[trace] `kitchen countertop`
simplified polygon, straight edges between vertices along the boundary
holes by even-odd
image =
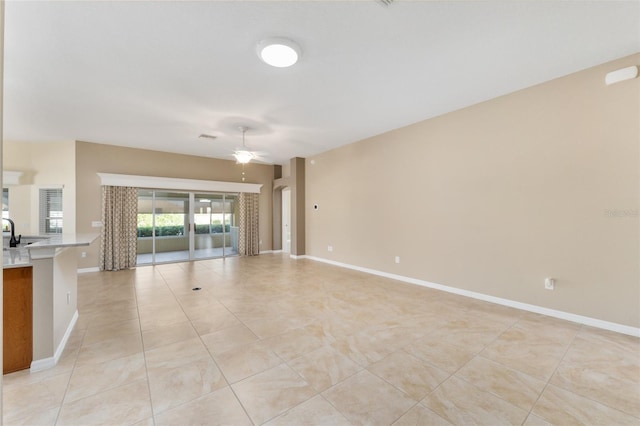
[[[29,249],[54,248],[68,247],[81,246],[85,246],[90,244],[97,238],[98,234],[54,234],[56,235],[36,236],[24,236],[25,239],[32,238],[43,238],[42,240],[26,246]]]
[[[15,248],[3,247],[3,268],[10,268],[32,266],[32,259],[46,258],[54,256],[56,250],[70,247],[87,246],[91,244],[98,236],[97,234],[57,234],[59,235],[31,236],[22,236],[23,240],[36,239],[41,239],[28,245],[22,244]]]
[[[3,269],[22,267],[32,266],[31,259],[29,255],[29,252],[26,248],[23,247],[19,248],[7,248],[3,249]]]

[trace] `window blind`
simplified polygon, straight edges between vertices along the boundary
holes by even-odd
[[[62,233],[63,221],[62,194],[62,189],[43,188],[45,189],[40,189],[39,196],[39,230],[41,234],[53,234]]]

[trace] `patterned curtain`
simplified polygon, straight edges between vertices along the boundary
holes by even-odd
[[[137,220],[138,200],[137,189],[132,187],[102,186],[102,219],[100,257],[100,270],[109,270],[114,271],[136,267],[137,251]]]
[[[239,222],[239,242],[238,246],[240,256],[253,256],[259,254],[259,235],[258,218],[259,194],[255,193],[239,193],[239,211],[240,215]]]

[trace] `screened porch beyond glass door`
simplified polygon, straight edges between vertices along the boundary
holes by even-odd
[[[199,259],[233,256],[238,255],[238,207],[236,194],[218,194],[170,192],[158,190],[146,190],[140,189],[138,199],[138,228],[137,265],[176,262]]]
[[[198,259],[238,255],[237,198],[235,194],[202,194],[196,193],[194,205],[194,221],[195,225],[194,246],[194,259]]]

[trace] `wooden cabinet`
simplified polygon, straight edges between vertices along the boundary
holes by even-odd
[[[33,276],[32,267],[19,267],[3,269],[3,374],[30,368],[33,352]]]

